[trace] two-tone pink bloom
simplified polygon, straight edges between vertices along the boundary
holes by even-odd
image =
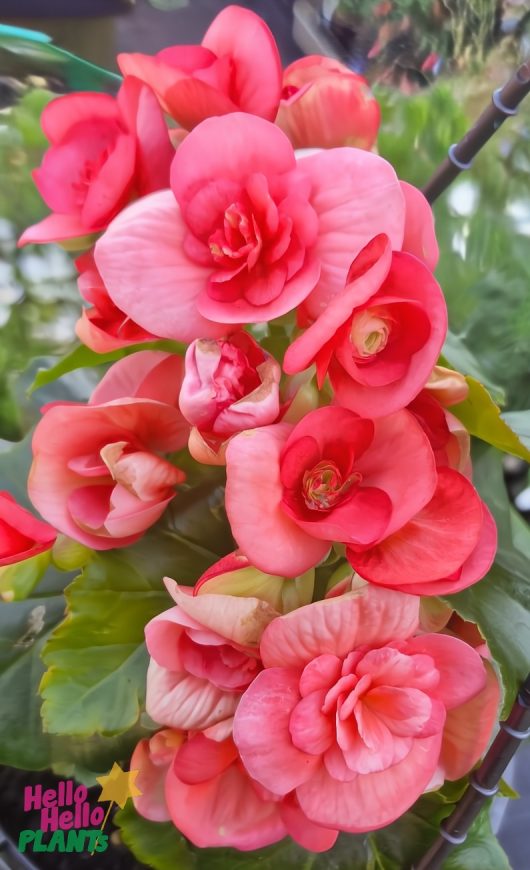
[[[172,821],[181,833],[199,847],[231,846],[244,851],[257,849],[278,841],[289,835],[309,851],[325,851],[333,846],[337,833],[312,823],[302,812],[294,794],[281,798],[264,788],[249,776],[239,758],[239,753],[231,738],[216,740],[199,733],[189,735],[174,729],[165,729],[138,743],[131,760],[131,769],[139,769],[137,783],[143,794],[133,799],[137,810],[143,816],[153,821]]]
[[[326,148],[348,146],[371,149],[376,141],[380,120],[380,108],[365,79],[353,72],[337,60],[317,55],[312,55],[297,60],[284,70],[282,96],[276,122],[289,137],[295,148]]]
[[[156,94],[164,110],[185,129],[190,130],[206,118],[240,111],[258,115],[273,122],[280,102],[282,70],[278,49],[272,33],[264,21],[252,11],[238,6],[228,6],[218,14],[208,29],[200,45],[176,45],[165,49],[153,57],[142,54],[120,54],[117,61],[124,76],[134,76],[148,84]]]
[[[184,473],[164,458],[164,454],[179,450],[187,441],[189,427],[176,405],[184,371],[181,357],[153,351],[145,351],[125,358],[111,368],[94,391],[89,404],[53,404],[47,408],[35,431],[32,444],[34,457],[28,484],[29,497],[42,515],[63,533],[97,550],[129,545],[139,538],[143,532],[157,521],[176,493],[175,486],[184,480]]]
[[[243,553],[263,572],[294,577],[323,560],[333,542],[346,543],[348,559],[364,579],[419,594],[434,594],[462,589],[484,576],[494,556],[496,539],[494,523],[470,481],[451,467],[438,467],[429,438],[413,414],[405,410],[374,420],[362,418],[343,408],[332,406],[314,410],[295,426],[283,423],[241,433],[233,438],[227,448],[226,508],[233,534]]]
[[[406,812],[424,791],[446,779],[457,780],[473,766],[487,747],[496,718],[500,692],[493,670],[486,667],[474,649],[458,639],[442,634],[418,634],[419,598],[367,585],[349,594],[308,605],[273,621],[264,631],[259,649],[264,667],[242,697],[234,719],[234,740],[248,773],[270,791],[282,796],[294,792],[302,812],[316,824],[355,833],[384,827]]]
[[[50,549],[56,540],[57,534],[55,528],[33,516],[30,512],[20,506],[9,492],[0,491],[0,567],[2,567],[23,561]]]
[[[168,187],[169,169],[174,151],[162,113],[152,92],[135,78],[125,80],[116,98],[106,94],[83,92],[57,97],[43,111],[41,123],[50,144],[40,167],[33,174],[35,183],[43,199],[52,211],[51,215],[25,231],[19,244],[79,239],[101,232],[131,199]],[[78,247],[88,247],[85,240]]]
[[[263,322],[291,311],[305,300],[311,317],[317,316],[333,297],[342,292],[351,261],[376,233],[386,233],[394,249],[401,249],[409,219],[408,202],[391,166],[377,155],[351,148],[330,150],[297,159],[288,138],[273,124],[252,115],[238,113],[225,117],[208,119],[192,131],[176,151],[171,170],[171,189],[137,201],[116,218],[96,245],[95,260],[113,302],[143,328],[154,334],[188,342],[196,338],[216,338],[226,336],[228,324]],[[411,207],[429,209],[418,191]]]
[[[242,693],[260,670],[259,641],[264,628],[278,614],[268,603],[256,598],[214,594],[204,594],[194,597],[190,589],[180,589],[175,582],[168,579],[165,584],[177,605],[153,618],[145,628],[147,646],[151,659],[148,672],[146,710],[156,722],[169,727],[195,731],[213,728],[216,740],[230,736],[232,718]]]
[[[224,443],[233,435],[242,430],[276,422],[280,412],[279,382],[281,375],[281,368],[277,361],[269,354],[247,333],[241,331],[224,340],[197,339],[189,345],[185,359],[185,373],[179,399],[180,408],[184,416],[193,427],[190,437],[189,448],[195,459],[202,462],[215,463],[224,461]]]
[[[401,252],[393,252],[388,238],[379,234],[364,248],[350,267],[344,291],[333,298],[317,319],[287,350],[284,362],[285,371],[292,373],[302,371],[315,361],[320,387],[328,373],[338,403],[364,416],[380,417],[405,407],[422,389],[438,359],[447,329],[447,311],[442,291],[427,266],[414,256]]]

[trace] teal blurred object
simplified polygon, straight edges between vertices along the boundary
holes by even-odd
[[[60,83],[64,90],[93,90],[115,94],[121,83],[121,76],[93,64],[53,44],[50,37],[40,32],[13,26],[0,24],[0,76],[18,79],[29,76],[39,76]]]

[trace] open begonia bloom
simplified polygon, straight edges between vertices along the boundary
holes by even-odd
[[[426,789],[440,769],[446,778],[458,778],[474,765],[487,746],[495,720],[500,695],[498,682],[490,680],[480,657],[473,648],[456,638],[437,634],[414,635],[418,628],[419,598],[366,585],[352,593],[307,605],[273,621],[264,633],[260,647],[264,668],[246,691],[235,714],[233,737],[247,771],[265,787],[281,796],[294,790],[302,810],[314,823],[353,833],[370,831],[388,825],[405,812]],[[469,741],[468,705],[473,705],[475,742]],[[456,751],[458,762],[451,766],[451,749]]]

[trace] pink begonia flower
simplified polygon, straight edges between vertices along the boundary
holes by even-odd
[[[240,431],[276,422],[280,411],[279,386],[281,371],[279,363],[269,354],[246,332],[238,332],[228,339],[218,340],[198,339],[189,346],[185,358],[185,374],[181,390],[179,404],[183,415],[194,428],[189,443],[189,450],[197,461],[209,460],[205,453],[210,451],[219,452],[228,438]]]
[[[115,306],[110,298],[95,264],[92,252],[78,257],[75,264],[79,272],[78,285],[79,291],[84,300],[92,304],[90,308],[83,308],[81,316],[76,325],[76,333],[82,343],[97,353],[104,353],[138,343],[156,340],[157,337],[145,331]]]
[[[318,381],[321,387],[328,372],[338,403],[361,415],[374,418],[387,415],[406,406],[422,389],[438,358],[447,330],[447,310],[443,294],[429,269],[412,255],[400,252],[392,252],[389,238],[379,234],[364,248],[351,265],[343,293],[335,297],[317,319],[287,349],[283,364],[286,372],[291,374],[304,370],[316,361]]]
[[[241,111],[261,116],[271,121],[275,118],[280,99],[282,71],[278,49],[271,31],[262,19],[250,10],[235,6],[228,6],[219,13],[208,29],[200,45],[178,45],[166,48],[153,57],[140,53],[118,55],[118,64],[123,75],[132,75],[147,83],[157,95],[164,110],[183,127],[190,130],[206,118]]]
[[[276,122],[289,137],[295,148],[331,148],[346,145],[370,150],[376,141],[380,120],[380,107],[370,90],[366,80],[335,59],[316,55],[311,55],[295,61],[284,70],[282,96]]]
[[[156,733],[149,740],[145,739],[138,744],[131,759],[130,768],[140,770],[136,782],[143,795],[133,798],[137,812],[153,821],[172,821],[181,833],[199,847],[229,846],[246,851],[260,848],[280,840],[289,834],[306,849],[312,851],[325,851],[333,846],[338,832],[313,824],[302,812],[294,794],[279,798],[251,779],[239,759],[237,750],[230,738],[222,740],[211,739],[201,733],[186,737],[184,732],[168,729]]]
[[[242,433],[231,440],[227,449],[226,509],[234,537],[240,548],[255,566],[269,573],[294,577],[320,562],[334,541],[356,544],[365,547],[400,529],[431,500],[437,477],[434,457],[428,439],[413,416],[405,410],[374,421],[360,418],[349,410],[332,406],[311,411],[295,427],[282,423]]]
[[[467,587],[484,577],[494,560],[497,544],[497,534],[495,522],[489,510],[473,488],[471,482],[470,437],[462,423],[438,403],[433,394],[425,390],[407,407],[422,427],[430,442],[440,474],[436,491],[431,502],[397,533],[364,552],[354,546],[347,551],[349,561],[364,579],[409,593],[423,595],[451,594]],[[452,384],[451,393],[461,392],[461,385]],[[458,543],[447,545],[453,534]]]
[[[318,313],[342,290],[352,259],[376,233],[386,233],[395,249],[402,247],[406,218],[405,198],[392,166],[377,155],[354,148],[335,149],[296,159],[291,143],[278,127],[258,117],[239,113],[205,121],[190,133],[176,151],[171,170],[171,191],[159,192],[132,204],[114,220],[95,247],[95,259],[112,301],[145,330],[161,336],[189,342],[196,338],[217,338],[227,335],[227,325],[267,321],[296,308],[303,300]]]
[[[363,579],[417,594],[442,594],[464,588],[482,578],[492,563],[496,546],[496,531],[494,521],[474,488],[464,475],[449,467],[436,467],[436,459],[429,438],[413,414],[405,410],[374,420],[363,419],[346,409],[333,406],[314,410],[294,427],[281,423],[235,435],[227,447],[226,509],[236,543],[259,570],[282,576],[297,576],[323,559],[333,542],[346,543],[348,560]]]
[[[149,715],[157,722],[166,726],[188,730],[203,730],[224,722],[225,736],[231,733],[231,720],[242,692],[247,687],[261,667],[258,650],[260,638],[264,628],[278,613],[265,602],[256,598],[241,598],[228,595],[206,594],[194,597],[191,590],[180,589],[174,581],[166,579],[166,586],[177,605],[153,618],[145,628],[146,643],[151,659],[148,670],[146,708]]]
[[[39,512],[61,532],[96,550],[103,550],[130,545],[158,520],[175,494],[175,485],[183,481],[186,475],[160,455],[181,449],[187,441],[189,427],[176,405],[183,372],[183,361],[177,356],[151,351],[144,351],[123,359],[109,370],[94,392],[89,404],[56,404],[44,409],[44,415],[35,430],[32,444],[34,457],[28,483],[29,496]]]
[[[19,245],[83,238],[102,231],[130,200],[167,187],[169,179],[169,168],[174,151],[162,113],[152,92],[137,79],[129,78],[124,81],[116,98],[102,93],[81,92],[58,97],[48,104],[42,113],[41,124],[50,144],[40,167],[34,171],[33,177],[40,194],[53,213],[26,230],[20,240]]]
[[[434,780],[460,778],[477,762],[487,745],[495,722],[500,693],[497,681],[489,678],[480,656],[462,640],[439,634],[414,635],[418,628],[419,598],[366,585],[352,593],[311,604],[273,621],[263,633],[260,648],[264,668],[243,695],[234,719],[234,740],[249,775],[279,796],[294,791],[302,811],[316,824],[357,834],[386,826],[405,813]]]
[[[0,491],[0,567],[17,563],[37,555],[51,548],[56,540],[57,534],[55,528],[36,518],[28,511],[19,505],[11,494],[6,491]]]
[[[460,472],[471,480],[470,436],[464,425],[440,404],[439,400],[435,397],[440,393],[426,389],[421,391],[408,406],[408,410],[414,415],[424,430],[430,442],[435,456],[437,467],[443,467],[447,466]]]
[[[234,551],[221,559],[204,572],[194,586],[193,592],[194,596],[209,593],[258,598],[269,603],[277,612],[284,613],[308,603],[313,599],[315,573],[312,568],[299,577],[287,578],[265,573],[254,567],[245,555],[239,551]]]

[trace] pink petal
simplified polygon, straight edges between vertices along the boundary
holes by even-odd
[[[191,133],[177,149],[171,168],[171,186],[178,203],[184,209],[197,192],[199,186],[213,180],[220,180],[224,183],[231,181],[239,185],[250,175],[261,173],[267,177],[286,173],[295,169],[296,163],[292,145],[280,129],[261,118],[241,113],[236,113],[229,116],[209,118]]]
[[[234,323],[241,322],[248,323],[261,322],[279,317],[296,308],[308,295],[315,286],[320,275],[320,263],[317,257],[308,255],[302,268],[289,280],[284,284],[278,296],[266,304],[252,304],[244,298],[237,299],[232,302],[221,301],[213,299],[207,292],[203,292],[199,298],[197,304],[198,310],[203,316],[221,323]]]
[[[234,71],[233,89],[236,95],[237,104],[243,111],[259,115],[271,121],[275,119],[280,100],[282,84],[282,70],[280,57],[274,37],[263,19],[250,10],[232,5],[222,10],[213,21],[202,40],[202,45],[214,52],[219,57],[227,56],[233,59]]]
[[[405,230],[402,250],[414,255],[424,262],[432,272],[435,269],[439,258],[439,249],[435,233],[433,213],[431,207],[419,189],[408,183],[401,180],[400,184],[405,200],[406,213],[405,218]]]
[[[112,122],[120,122],[118,103],[111,95],[89,92],[77,92],[56,98],[46,105],[41,116],[41,125],[48,140],[53,144],[60,142],[76,124],[85,121],[92,121],[96,118],[101,121]]]
[[[52,242],[79,238],[79,249],[88,247],[95,240],[89,236],[104,229],[104,225],[97,227],[86,226],[78,215],[50,214],[41,221],[25,230],[18,242],[19,247],[32,243],[37,244],[46,244]]]
[[[497,719],[500,700],[500,688],[498,679],[493,668],[486,660],[484,666],[486,670],[487,682],[483,689],[469,701],[451,710],[448,714],[444,731],[440,760],[445,778],[452,780],[457,780],[468,772],[484,753],[492,737]]]
[[[268,603],[255,597],[238,597],[233,595],[204,593],[198,596],[190,596],[181,591],[176,583],[166,578],[166,587],[181,610],[202,626],[233,643],[244,646],[258,646],[264,629],[278,614]]]
[[[262,799],[242,767],[234,763],[223,773],[205,783],[194,785],[186,785],[179,780],[172,768],[168,773],[166,784],[166,801],[173,822],[179,831],[200,848],[219,846],[231,846],[244,851],[258,849],[282,839],[287,833],[280,816],[278,802]]]
[[[240,693],[223,691],[206,680],[183,672],[173,672],[160,667],[153,658],[149,664],[147,680],[146,711],[159,724],[184,730],[203,730],[232,716],[237,707]]]
[[[170,166],[174,155],[174,149],[171,143],[166,122],[153,92],[136,78],[129,76],[125,78],[118,96],[118,102],[128,121],[130,130],[136,132],[137,142],[136,184],[139,192],[142,196],[168,187]]]
[[[133,802],[138,813],[145,818],[155,822],[168,821],[170,818],[165,799],[165,782],[168,766],[154,764],[150,756],[148,739],[144,739],[137,744],[130,760],[130,771],[139,770],[135,783],[141,791],[140,795],[133,797]]]
[[[357,776],[349,782],[340,782],[332,778],[324,767],[319,768],[308,781],[298,787],[296,793],[302,810],[313,822],[353,833],[364,833],[388,825],[404,813],[424,791],[436,767],[440,751],[441,733],[431,737],[415,740],[409,754],[393,766],[383,771]]]
[[[399,249],[402,243],[405,218],[404,198],[393,168],[382,158],[363,150],[351,148],[339,148],[320,152],[312,156],[299,158],[298,165],[311,181],[313,190],[311,202],[319,217],[319,236],[315,252],[322,264],[321,279],[304,305],[314,320],[324,311],[331,299],[343,291],[350,265],[360,251],[375,236],[384,232],[389,238],[393,249]]]
[[[483,521],[481,532],[477,544],[470,555],[464,562],[461,568],[451,576],[447,578],[410,584],[404,583],[394,587],[406,593],[424,595],[442,595],[455,593],[475,583],[487,574],[494,560],[497,548],[497,530],[495,522],[485,503],[482,503]]]
[[[465,642],[451,636],[442,634],[426,634],[411,639],[407,645],[407,651],[428,655],[433,659],[440,676],[439,684],[429,691],[430,696],[441,700],[446,708],[450,710],[470,700],[485,687],[486,676],[482,659],[474,649]]]
[[[382,284],[390,268],[392,255],[388,238],[381,234],[370,241],[360,252],[352,265],[355,271],[348,274],[346,286],[343,292],[335,297],[321,313],[317,320],[297,338],[287,349],[284,359],[283,367],[286,373],[291,374],[302,371],[313,362],[317,353],[335,334],[351,315],[352,311],[372,296]]]
[[[322,654],[330,654],[343,658],[351,651],[364,646],[382,646],[390,641],[409,638],[417,628],[419,617],[419,599],[366,584],[352,593],[307,605],[273,621],[264,632],[261,645],[261,654],[265,667],[303,667]]]
[[[206,320],[197,311],[197,298],[206,284],[210,270],[188,260],[182,247],[187,230],[171,191],[162,191],[143,198],[134,203],[114,219],[96,246],[95,259],[110,296],[117,306],[143,328],[162,337],[188,342],[198,337],[218,337],[225,332],[226,328]]]
[[[219,742],[209,739],[201,732],[188,739],[179,750],[174,761],[173,771],[182,782],[191,785],[208,781],[224,772],[238,756],[237,749],[231,739]]]
[[[440,468],[438,476],[438,484],[432,500],[404,527],[374,547],[359,554],[349,547],[347,555],[351,564],[364,579],[393,586],[425,582],[426,578],[434,580],[442,575],[446,577],[460,568],[476,546],[482,527],[482,507],[478,495],[467,479],[457,472],[447,468]],[[414,482],[418,480],[414,470]]]
[[[111,366],[103,377],[90,397],[90,404],[100,404],[126,397],[150,399],[176,407],[184,373],[184,363],[182,357],[160,351],[140,351],[123,358]],[[183,447],[186,443],[189,426],[183,418]]]
[[[409,411],[404,410],[374,421],[374,436],[369,448],[356,460],[355,467],[363,476],[363,486],[381,489],[390,497],[392,504],[392,514],[390,522],[385,532],[385,537],[400,528],[431,500],[437,483],[437,476],[433,452],[427,437],[420,425]]]
[[[244,432],[234,437],[229,443],[226,454],[227,464],[227,478],[225,504],[233,535],[242,551],[256,567],[265,572],[280,576],[293,577],[301,574],[318,563],[325,555],[330,545],[306,535],[286,514],[281,507],[283,492],[279,469],[279,457],[291,428],[290,424],[278,424]],[[274,540],[274,547],[269,546]]]
[[[293,744],[299,749],[312,755],[321,755],[335,742],[335,724],[331,715],[327,715],[322,712],[322,708],[325,698],[325,689],[308,694],[298,702],[291,714],[289,722],[289,728]]]
[[[248,773],[264,786],[275,794],[285,795],[310,777],[321,763],[319,757],[299,750],[293,743],[289,729],[290,716],[300,698],[298,686],[299,674],[297,670],[282,668],[271,668],[260,672],[241,698],[234,720],[233,737]]]
[[[338,835],[338,831],[316,825],[307,818],[300,808],[294,794],[284,798],[279,805],[280,816],[287,829],[287,833],[300,845],[310,852],[323,852],[332,848],[336,841]]]

